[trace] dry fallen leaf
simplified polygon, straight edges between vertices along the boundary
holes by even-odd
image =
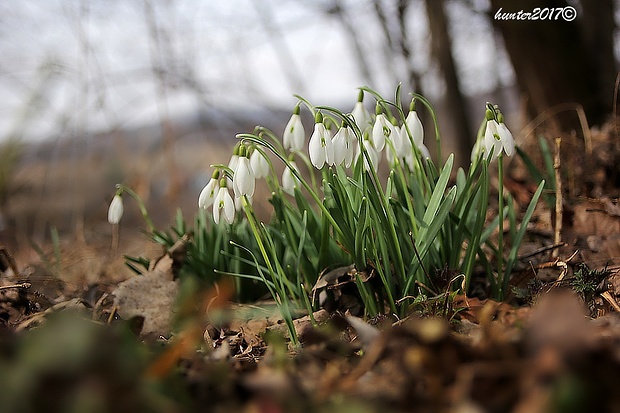
[[[115,298],[114,304],[119,315],[124,319],[130,319],[137,316],[145,317],[141,335],[169,335],[173,306],[178,289],[178,284],[174,281],[171,266],[173,260],[166,256],[160,260],[154,269],[142,275],[133,277],[119,284],[114,292]]]

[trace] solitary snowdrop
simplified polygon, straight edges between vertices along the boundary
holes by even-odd
[[[231,196],[227,187],[227,183],[226,179],[220,179],[220,187],[213,204],[213,218],[215,223],[219,225],[220,219],[220,215],[223,213],[225,221],[230,224],[233,222],[235,213],[235,208],[233,200]]]
[[[294,109],[293,113],[286,126],[283,135],[283,145],[285,149],[294,151],[298,151],[302,149],[304,144],[305,136],[305,131],[303,125],[301,121],[300,112],[300,108],[298,104]]]
[[[113,198],[110,204],[108,212],[108,222],[114,225],[119,224],[123,214],[124,210],[122,198],[121,194],[117,193]]]
[[[309,143],[309,154],[311,162],[317,169],[321,169],[326,164],[333,164],[334,153],[333,150],[332,139],[329,132],[326,128],[323,122],[323,115],[318,111],[315,118],[315,127]]]

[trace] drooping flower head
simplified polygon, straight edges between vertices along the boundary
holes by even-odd
[[[323,117],[320,111],[317,111],[315,118],[315,125],[313,133],[311,136],[309,144],[309,154],[311,162],[317,169],[322,169],[325,164],[333,164],[334,155],[331,135],[323,122]]]
[[[282,188],[284,192],[290,195],[294,195],[294,190],[298,185],[299,181],[293,173],[291,169],[298,171],[297,165],[296,165],[295,161],[291,160],[289,162],[291,168],[287,165],[282,175]]]
[[[415,99],[412,99],[410,106],[410,110],[407,116],[405,121],[411,132],[412,137],[415,144],[418,148],[424,145],[423,141],[424,135],[424,129],[421,121],[417,113],[415,106]]]
[[[363,161],[364,170],[369,171],[372,169],[377,170],[380,159],[378,150],[374,146],[368,135],[365,135],[363,142],[363,146],[368,155],[370,163],[364,154],[362,149],[362,145],[359,146],[356,156],[357,162]]]
[[[356,123],[362,134],[368,129],[372,126],[372,120],[371,116],[369,112],[365,107],[363,103],[364,93],[361,89],[358,95],[358,99],[351,113]]]
[[[233,150],[233,154],[232,154],[228,164],[228,168],[233,171],[235,171],[236,170],[239,159],[239,151],[241,146],[241,142],[238,142],[235,146]],[[230,185],[232,185],[232,181],[229,176],[228,178],[227,176],[229,186]]]
[[[241,145],[239,149],[237,165],[233,176],[233,189],[235,197],[239,198],[245,195],[250,197],[253,196],[255,188],[255,178],[247,153],[247,148],[245,145]]]
[[[286,126],[283,133],[283,145],[286,150],[299,151],[303,148],[305,137],[305,132],[300,115],[300,108],[299,104],[294,107],[293,113]]]
[[[334,159],[334,165],[343,165],[347,168],[351,166],[355,151],[354,142],[355,144],[355,136],[352,130],[347,124],[343,123],[334,136],[332,141],[333,145]]]
[[[255,179],[261,179],[266,178],[269,174],[270,167],[269,162],[264,153],[263,146],[259,149],[258,145],[252,149],[250,157],[250,163]]]
[[[214,201],[213,208],[213,218],[215,223],[219,224],[222,213],[227,223],[232,224],[234,218],[235,212],[235,208],[233,200],[231,196],[227,187],[227,182],[226,178],[220,179],[220,186],[217,194]]]
[[[198,203],[199,208],[207,209],[208,207],[212,205],[215,199],[216,192],[219,188],[220,169],[216,169],[213,173],[211,178],[206,185],[199,194]]]
[[[397,134],[396,130],[393,124],[388,120],[387,116],[383,113],[383,109],[380,104],[377,104],[376,109],[376,116],[375,121],[373,125],[372,132],[372,142],[375,148],[379,151],[383,150],[387,138],[388,139],[393,140]]]
[[[122,196],[121,192],[117,192],[113,198],[109,206],[108,215],[108,223],[115,225],[119,224],[123,214],[124,210]]]
[[[503,117],[499,111],[488,103],[485,117],[486,119],[486,127],[484,135],[484,148],[486,153],[488,154],[492,153],[492,159],[495,159],[502,154],[502,150],[508,157],[512,155],[514,151],[514,138],[503,122]],[[500,124],[497,119],[502,119]]]
[[[513,155],[515,146],[515,142],[512,134],[505,124],[503,114],[500,112],[498,112],[498,130],[504,151],[508,157]]]

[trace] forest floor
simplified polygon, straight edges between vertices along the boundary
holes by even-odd
[[[232,288],[224,284],[180,302],[174,268],[175,259],[147,242],[139,232],[124,228],[118,250],[110,250],[108,230],[85,220],[85,237],[66,237],[37,246],[39,254],[24,253],[25,243],[0,246],[0,411],[26,411],[281,412],[519,412],[620,411],[620,248],[620,150],[612,123],[601,130],[593,130],[585,142],[572,135],[562,139],[561,165],[564,197],[558,207],[541,200],[528,230],[512,280],[513,293],[502,303],[486,298],[482,281],[476,294],[449,299],[446,295],[417,303],[405,319],[386,316],[365,321],[350,315],[319,310],[313,315],[320,327],[314,327],[307,315],[295,321],[302,345],[292,349],[285,337],[283,325],[272,303],[232,304]],[[523,166],[514,162],[506,186],[523,210],[535,188]],[[123,253],[160,258],[156,266],[142,277],[131,277],[123,265]],[[91,204],[103,217],[114,187]],[[537,153],[538,144],[530,142],[527,153]]]

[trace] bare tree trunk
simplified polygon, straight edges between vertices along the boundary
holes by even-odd
[[[529,116],[533,117],[554,106],[568,102],[582,104],[590,123],[601,123],[611,107],[615,72],[615,65],[613,59],[613,0],[582,1],[583,12],[575,21],[567,21],[562,18],[539,21],[500,19],[494,17],[502,8],[503,13],[523,11],[532,11],[537,7],[543,9],[554,9],[569,6],[565,0],[492,0],[493,9],[491,18],[502,33],[506,48],[514,67],[519,88],[526,98]],[[553,119],[557,127],[566,130],[577,128],[576,116],[572,113],[564,113]]]
[[[450,119],[454,127],[455,135],[456,165],[463,165],[469,163],[469,154],[474,144],[475,136],[466,112],[466,103],[461,90],[451,49],[451,40],[448,32],[443,0],[425,0],[432,42],[431,46],[433,57],[438,64],[446,86],[445,96]]]
[[[614,17],[614,0],[600,0],[596,1],[581,1],[583,13],[581,17],[581,26],[590,61],[592,67],[597,69],[595,76],[597,99],[600,112],[598,117],[591,114],[591,121],[597,123],[604,120],[605,116],[611,112],[613,101],[614,87],[617,70],[614,54],[614,32],[616,28]]]
[[[408,26],[406,18],[409,4],[409,0],[399,0],[397,10],[400,35],[398,45],[402,56],[405,61],[407,73],[407,80],[409,85],[412,90],[418,89],[417,91],[423,94],[422,85],[419,74],[416,72],[411,59],[412,55],[410,46],[410,42]]]

